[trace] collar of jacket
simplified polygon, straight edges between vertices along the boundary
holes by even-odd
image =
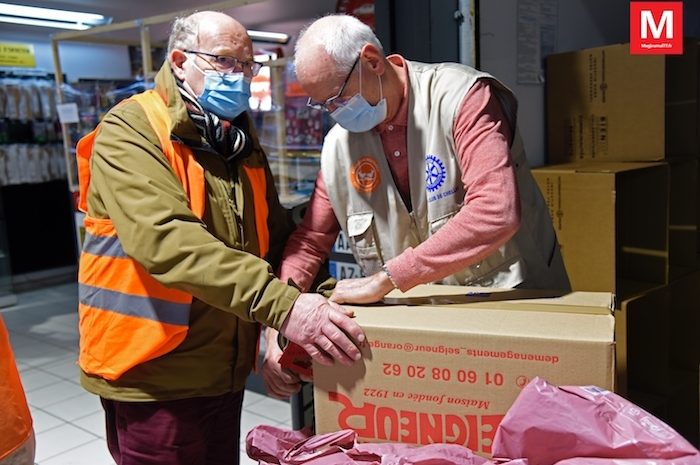
[[[176,81],[171,69],[169,61],[165,60],[161,68],[155,78],[155,89],[166,102],[171,120],[171,133],[179,139],[186,141],[199,141],[199,145],[203,146],[207,145],[205,140],[199,133],[197,128],[190,118],[186,107],[179,92]]]
[[[169,62],[166,59],[155,79],[155,90],[166,102],[171,120],[171,137],[181,141],[191,147],[218,154],[229,163],[242,158],[247,158],[253,149],[250,130],[248,128],[251,122],[246,114],[238,116],[236,124],[217,120],[213,122],[208,119],[200,121],[203,127],[198,128],[198,123],[193,121],[193,117],[189,112],[180,87],[173,73]],[[209,138],[203,135],[203,131],[209,133]],[[207,122],[214,123],[212,127],[207,126]],[[226,125],[224,129],[221,125]]]

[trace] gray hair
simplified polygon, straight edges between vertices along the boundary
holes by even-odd
[[[198,40],[199,21],[195,18],[196,13],[183,17],[179,17],[174,20],[169,38],[167,53],[169,56],[173,49],[179,49],[184,50],[197,48]]]
[[[316,20],[301,31],[295,46],[295,68],[306,58],[313,58],[314,48],[321,46],[337,64],[339,73],[348,73],[358,56],[363,46],[368,43],[372,44],[383,54],[383,47],[371,28],[353,16],[341,14],[331,14]]]

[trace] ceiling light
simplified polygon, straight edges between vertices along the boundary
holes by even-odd
[[[0,3],[0,21],[17,24],[23,24],[46,27],[51,27],[67,29],[83,30],[93,26],[101,25],[110,23],[112,19],[102,15],[96,14],[73,11],[33,7],[4,3]]]
[[[288,34],[282,33],[271,32],[252,30],[247,30],[248,34],[253,41],[286,44],[288,43],[290,38]]]
[[[88,25],[71,22],[64,22],[36,19],[5,16],[0,15],[0,22],[35,26],[77,30],[84,30],[90,28]]]

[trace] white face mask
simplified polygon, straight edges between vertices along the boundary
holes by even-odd
[[[383,91],[381,77],[377,76],[379,80],[380,90],[380,101],[374,106],[370,105],[362,95],[362,67],[360,62],[360,89],[359,93],[353,96],[345,105],[334,110],[330,115],[336,122],[349,131],[357,133],[368,131],[384,121],[387,113],[386,100],[383,96]]]

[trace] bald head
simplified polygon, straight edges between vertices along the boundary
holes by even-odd
[[[203,89],[204,71],[215,69],[214,55],[234,57],[242,62],[253,62],[253,49],[252,42],[245,27],[229,15],[220,12],[210,11],[201,11],[175,20],[169,40],[168,57],[174,73],[179,79],[189,86],[195,95],[200,95]]]
[[[169,55],[173,49],[196,49],[199,44],[200,36],[209,32],[217,34],[219,30],[228,30],[248,39],[246,28],[229,15],[220,12],[212,11],[197,12],[185,17],[178,18],[174,21],[169,39],[168,50]]]

